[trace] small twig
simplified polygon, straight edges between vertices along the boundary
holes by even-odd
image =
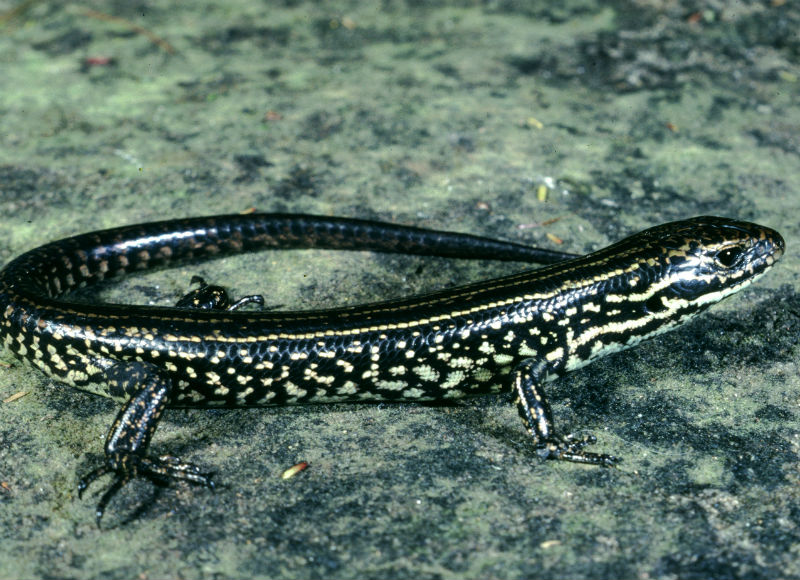
[[[5,403],[9,403],[21,398],[28,394],[26,391],[20,391],[8,397],[1,402]]]
[[[281,475],[281,479],[289,479],[293,477],[298,473],[304,470],[309,466],[308,462],[303,461],[296,464],[284,471]]]
[[[19,4],[19,5],[0,14],[0,24],[5,24],[14,19],[19,17],[29,10],[33,5],[40,0],[25,0]]]
[[[176,54],[176,49],[166,41],[145,28],[134,23],[126,19],[89,9],[87,9],[85,14],[89,17],[104,21],[110,22],[121,25],[137,33],[145,36],[153,43],[169,54]]]

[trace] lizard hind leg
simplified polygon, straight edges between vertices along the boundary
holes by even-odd
[[[263,296],[259,295],[251,295],[245,296],[234,302],[232,302],[225,288],[221,286],[208,284],[201,276],[194,275],[191,280],[191,284],[198,283],[199,287],[183,296],[175,305],[178,308],[232,311],[237,310],[243,306],[250,304],[255,304],[263,307],[265,303]]]
[[[214,484],[209,473],[204,472],[197,466],[170,456],[151,457],[147,452],[150,442],[163,412],[169,401],[172,379],[161,369],[149,362],[118,362],[105,371],[111,393],[116,396],[129,395],[111,427],[105,442],[105,464],[86,475],[78,484],[79,498],[92,483],[102,476],[111,473],[116,476],[101,498],[95,511],[98,527],[106,507],[116,493],[133,478],[144,477],[156,483],[182,480],[214,489]]]

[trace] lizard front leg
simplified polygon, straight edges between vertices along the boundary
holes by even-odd
[[[533,438],[539,455],[544,458],[611,467],[618,463],[619,459],[610,455],[587,452],[583,447],[595,443],[596,439],[592,434],[577,438],[572,435],[561,436],[555,433],[551,409],[545,395],[543,385],[547,376],[547,362],[528,358],[516,367],[512,373],[513,388],[516,396],[515,403],[526,428]]]

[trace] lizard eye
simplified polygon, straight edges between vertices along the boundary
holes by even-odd
[[[735,266],[740,262],[744,255],[744,249],[737,247],[732,247],[719,251],[715,257],[717,263],[726,268],[731,268]]]

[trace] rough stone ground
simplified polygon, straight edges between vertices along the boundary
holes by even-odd
[[[707,578],[800,578],[800,388],[797,339],[800,326],[796,240],[800,231],[799,9],[795,2],[579,0],[560,3],[523,1],[241,2],[95,1],[87,3],[0,0],[0,264],[47,240],[123,223],[246,210],[311,212],[363,217],[490,235],[575,252],[590,251],[649,225],[699,214],[721,214],[773,225],[788,239],[787,256],[763,281],[682,329],[593,364],[549,387],[558,425],[597,433],[598,449],[625,457],[618,470],[539,462],[507,397],[476,399],[449,406],[337,406],[243,410],[170,410],[153,446],[207,466],[217,473],[217,493],[180,485],[159,489],[136,481],[115,499],[100,531],[93,523],[95,496],[77,500],[77,477],[96,466],[116,405],[59,385],[2,353],[0,383],[0,402],[0,577],[79,578]],[[195,272],[230,286],[235,294],[265,293],[271,303],[305,309],[409,294],[513,271],[523,266],[344,253],[270,253],[131,279],[107,291],[106,300],[169,304],[185,292]],[[303,459],[312,467],[287,482],[278,478],[284,469]]]

